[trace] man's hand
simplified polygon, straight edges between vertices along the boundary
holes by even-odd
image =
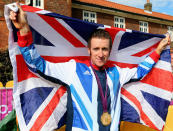
[[[27,34],[30,30],[27,20],[26,15],[26,11],[25,13],[21,7],[18,2],[16,3],[19,9],[17,13],[13,12],[15,11],[10,11],[10,16],[9,17],[12,21],[15,27],[20,30],[20,35],[23,36]]]
[[[170,38],[169,34],[166,34],[166,38],[162,39],[156,49],[156,52],[160,55],[163,50],[165,49],[168,44],[170,44]]]

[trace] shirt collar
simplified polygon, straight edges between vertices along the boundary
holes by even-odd
[[[106,68],[106,63],[104,66],[100,67],[99,67],[95,65],[91,63],[93,62],[89,62],[93,65],[92,66],[94,69],[99,71],[100,70],[105,70]]]

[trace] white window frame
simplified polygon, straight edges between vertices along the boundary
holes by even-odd
[[[168,30],[168,33],[170,33],[171,43],[173,40],[173,26],[167,26]],[[173,100],[173,97],[172,98]]]
[[[33,0],[33,7],[38,7],[36,8],[44,9],[44,0],[37,0]],[[39,2],[40,1],[40,5],[35,5],[37,4],[36,1]]]
[[[97,23],[97,16],[96,12],[94,12],[83,10],[83,20],[86,21],[94,23]],[[89,14],[87,15],[89,16],[85,16],[85,13]],[[92,17],[93,13],[95,16],[96,17]]]
[[[139,21],[139,31],[147,33],[149,33],[149,25],[148,27],[149,23],[144,21]]]
[[[121,28],[126,28],[125,22],[125,18],[116,16],[114,16],[114,27]],[[123,21],[124,22],[121,21],[122,19]],[[116,20],[117,18],[117,22]]]
[[[25,0],[25,4],[28,5],[31,3],[31,0]]]
[[[168,31],[172,31],[171,32],[173,31],[173,26],[168,26]]]

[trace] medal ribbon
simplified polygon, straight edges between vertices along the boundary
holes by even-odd
[[[106,70],[105,72],[106,84],[106,88],[105,97],[104,95],[100,80],[98,76],[94,70],[94,69],[91,63],[90,64],[92,69],[95,75],[97,81],[98,87],[100,94],[103,107],[103,112],[107,112],[107,93],[108,89],[107,80]]]

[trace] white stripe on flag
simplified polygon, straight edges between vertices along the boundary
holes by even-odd
[[[43,111],[49,103],[55,94],[58,89],[57,88],[53,88],[53,89],[46,99],[44,101],[32,116],[31,120],[30,121],[27,126],[29,130],[30,129],[31,129],[33,125],[39,116]]]
[[[62,117],[65,113],[66,111],[67,97],[67,93],[65,93],[61,98],[58,105],[56,107],[52,114],[49,118],[44,125],[41,130],[44,131],[48,131],[56,129],[58,125],[58,123]]]
[[[87,45],[88,45],[86,40],[85,40],[74,30],[66,23],[61,19],[56,19],[60,24],[61,22],[61,25],[65,27],[70,33],[74,35],[74,37],[75,37],[82,43],[87,47]]]

